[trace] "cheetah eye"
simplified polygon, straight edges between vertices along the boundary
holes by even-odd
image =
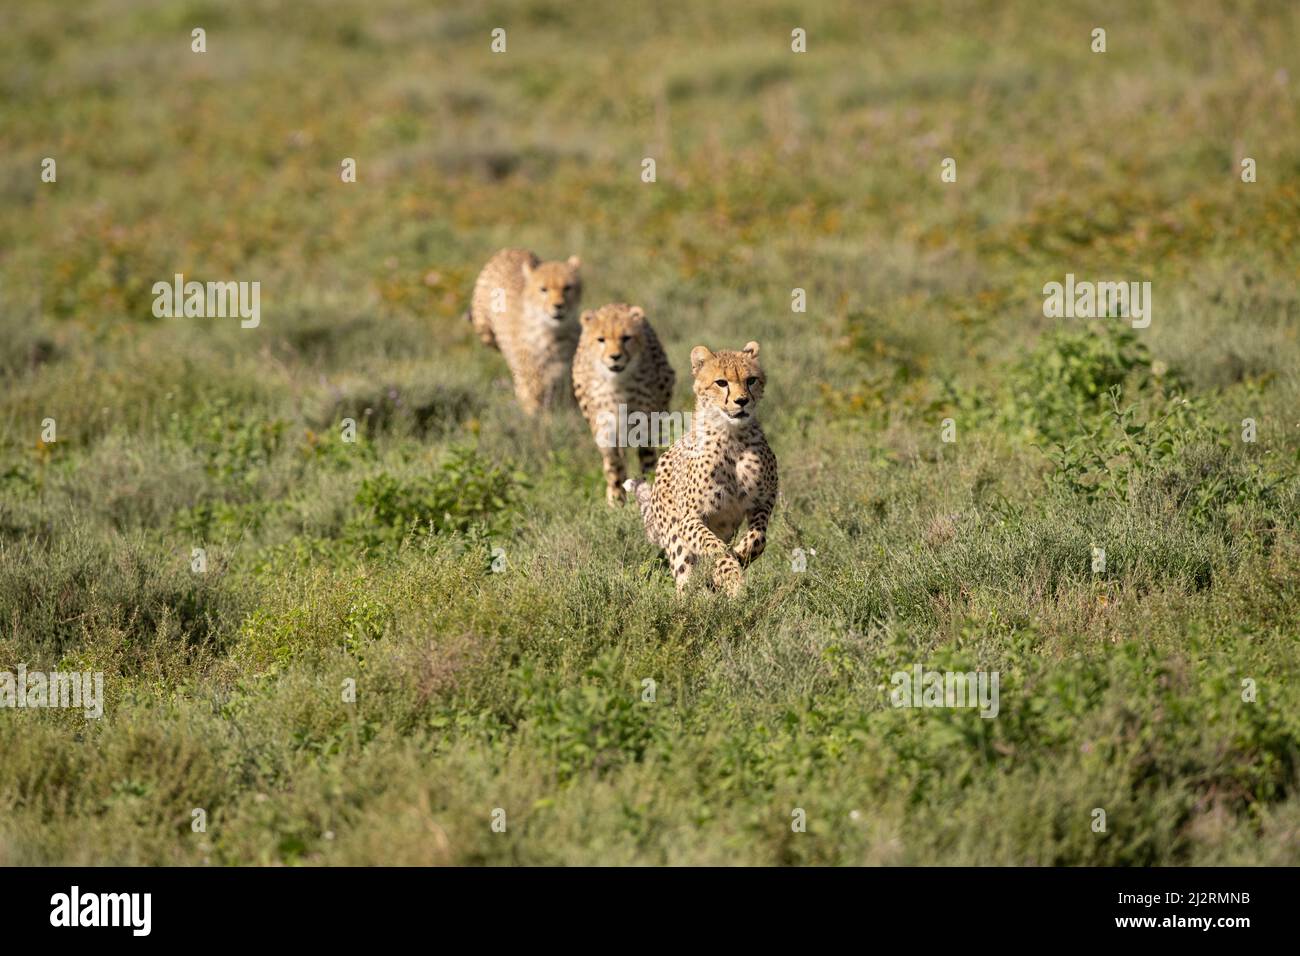
[[[620,337],[620,342],[625,342],[629,341],[631,337],[627,335],[624,335]]]
[[[754,386],[758,382],[757,377],[752,376],[746,379],[746,385],[750,387]]]
[[[603,343],[605,342],[605,338],[603,337],[599,337],[598,340],[599,343]]]
[[[546,293],[548,291],[548,287],[543,286],[539,289],[542,293]]]
[[[715,380],[715,384],[719,387],[723,388],[727,387],[727,381],[723,379]]]
[[[562,291],[566,294],[571,292],[574,286],[570,285],[564,285]]]

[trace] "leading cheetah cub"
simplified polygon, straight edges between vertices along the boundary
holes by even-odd
[[[572,374],[575,395],[600,450],[605,471],[607,503],[617,505],[624,501],[623,482],[627,475],[624,446],[635,440],[643,476],[656,466],[657,450],[653,443],[657,414],[668,410],[675,381],[674,372],[642,308],[619,303],[581,314],[582,333],[574,359]],[[637,427],[626,427],[630,421]]]
[[[570,365],[578,341],[579,329],[574,319],[581,296],[580,261],[575,255],[564,262],[540,262],[532,252],[520,249],[502,249],[491,258],[477,278],[468,317],[484,345],[501,350],[510,369],[518,402],[529,416],[568,394]]]
[[[691,351],[696,409],[691,429],[662,456],[653,485],[629,479],[625,487],[635,494],[650,542],[665,550],[679,594],[686,588],[693,568],[702,556],[716,557],[711,584],[734,596],[743,585],[742,569],[764,552],[766,531],[778,489],[777,462],[753,413],[765,386],[765,376],[757,360],[759,345],[751,341],[740,351],[713,352],[701,345]],[[745,519],[749,530],[734,552],[729,543]]]

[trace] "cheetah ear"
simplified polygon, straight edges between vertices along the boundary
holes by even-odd
[[[697,374],[704,363],[713,358],[713,353],[706,347],[701,345],[693,348],[690,354],[691,365],[693,374]]]
[[[581,264],[580,258],[576,254],[570,256],[567,260],[567,264],[571,269],[576,270],[580,268]]]
[[[589,325],[595,316],[594,310],[589,309],[582,312],[580,320],[583,325]]]
[[[748,354],[752,357],[756,357],[759,351],[759,344],[754,341],[749,341],[744,347],[742,351]]]
[[[643,320],[645,317],[645,312],[640,306],[632,306],[629,311],[629,316],[634,320]]]
[[[531,262],[526,259],[522,264],[522,273],[525,278],[527,278],[531,276],[533,270],[533,266]]]

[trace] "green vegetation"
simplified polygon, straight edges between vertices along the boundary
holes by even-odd
[[[457,5],[394,0],[360,6],[98,1],[13,8],[0,41],[6,143],[0,157],[0,668],[103,670],[105,714],[0,709],[0,863],[223,863],[1203,864],[1300,862],[1300,366],[1300,8],[1291,2],[1104,4],[1100,11],[1036,2],[562,4],[545,0]],[[770,385],[759,413],[781,464],[782,499],[743,600],[697,593],[679,601],[634,512],[605,507],[598,455],[575,409],[530,422],[517,412],[500,355],[484,350],[460,317],[481,263],[503,244],[584,257],[587,306],[620,300],[644,304],[678,370],[677,408],[690,407],[689,348],[760,342]],[[1043,317],[1042,286],[1069,273],[1088,279],[1152,282],[1153,324]],[[932,670],[997,670],[1001,712],[891,707],[890,674],[919,663]],[[185,278],[261,282],[261,321],[152,317],[152,283]],[[808,30],[808,54],[790,53],[792,27]],[[1094,26],[1108,29],[1108,53],[1089,51]],[[1258,183],[1240,181],[1241,157],[1257,160]],[[958,159],[958,182],[939,182],[945,156]],[[488,50],[496,26],[507,28],[508,53]],[[207,53],[189,51],[193,27],[207,29]],[[790,312],[792,288],[807,290],[807,314]],[[344,157],[357,159],[358,182],[339,181]],[[57,184],[38,177],[45,156],[57,159]],[[657,158],[657,183],[640,182],[645,156]]]

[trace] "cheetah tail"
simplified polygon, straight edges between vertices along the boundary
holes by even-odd
[[[481,342],[487,347],[499,350],[499,346],[489,322],[476,320],[474,314],[472,306],[464,312],[463,319],[468,322],[477,334]]]
[[[628,478],[622,487],[635,498],[647,538],[652,545],[660,546],[657,524],[652,505],[651,485],[643,480]]]
[[[651,520],[652,487],[650,483],[640,479],[629,479],[624,481],[624,489],[634,497],[642,514],[643,520],[649,524]]]

